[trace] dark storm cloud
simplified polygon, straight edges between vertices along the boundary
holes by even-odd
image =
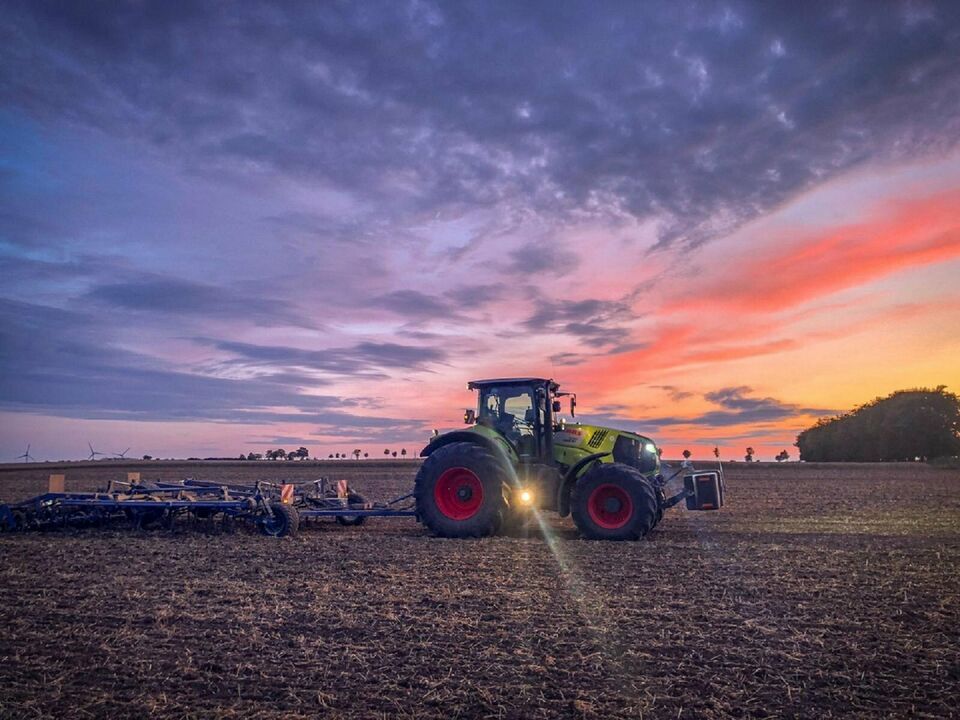
[[[245,295],[227,288],[170,278],[143,278],[133,281],[108,283],[95,287],[85,294],[85,298],[123,309],[147,313],[207,317],[218,317],[239,320],[248,320],[258,324],[272,325],[280,323],[305,327],[314,327],[287,302],[258,296]]]
[[[170,369],[154,359],[116,347],[95,317],[81,312],[0,299],[0,408],[80,418],[143,420],[198,420],[239,423],[297,422],[355,427],[384,427],[391,420],[354,414],[346,411],[362,406],[358,401],[333,396],[303,394],[299,389],[319,386],[325,383],[303,373],[279,372],[274,376],[269,363],[264,363],[263,374],[247,379],[234,379]],[[418,361],[403,348],[362,343],[351,350],[355,358],[365,358],[369,367],[373,363],[412,366]],[[298,412],[275,412],[276,407],[294,407]],[[396,423],[416,423],[408,418]]]
[[[145,139],[202,171],[265,170],[315,178],[382,201],[385,207],[402,197],[408,212],[456,203],[478,205],[503,202],[544,210],[604,213],[614,206],[638,216],[662,218],[660,244],[698,244],[770,208],[806,187],[865,161],[943,151],[955,145],[960,129],[960,44],[957,3],[624,3],[599,7],[592,3],[365,3],[331,4],[73,3],[32,1],[8,3],[0,33],[0,101],[37,118],[68,118],[118,136]],[[539,260],[533,252],[514,261]]]

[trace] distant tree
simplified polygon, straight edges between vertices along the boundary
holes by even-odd
[[[364,458],[368,458],[369,457],[369,453],[368,452],[364,452],[363,455]]]
[[[755,453],[754,447],[746,447],[746,453],[744,459],[747,462],[753,462]]]
[[[301,446],[296,450],[290,451],[287,458],[292,459],[302,460],[309,457],[309,450],[305,447]]]
[[[362,449],[355,449],[351,452],[355,458],[355,459],[359,460],[360,457],[362,453]]]
[[[663,449],[660,447],[658,447],[656,453],[657,451],[658,458],[661,457],[662,457]]]
[[[333,459],[334,458],[334,454],[332,453],[331,452],[328,456],[329,459]]]
[[[926,459],[960,454],[960,397],[947,391],[945,385],[934,388],[921,388],[898,391],[860,406],[849,413],[831,418],[821,418],[816,424],[800,433],[795,444],[799,448],[801,461],[846,461],[863,462]]]
[[[783,462],[789,460],[789,454],[785,448],[775,458],[777,462]]]
[[[242,461],[246,461],[247,459],[246,455],[242,453],[241,452],[238,459]]]
[[[388,448],[384,450],[384,454],[385,456],[389,456],[390,455],[390,451]]]
[[[145,455],[141,458],[144,460],[151,460],[154,458],[150,455]]]
[[[401,457],[405,458],[407,454],[407,450],[404,448],[402,448],[400,452],[401,456]]]
[[[713,453],[716,458],[719,458],[720,453],[719,448],[720,447],[715,446],[713,450]]]
[[[392,454],[393,457],[396,458],[398,454],[397,451],[393,451]]]
[[[692,454],[690,450],[686,449],[682,452],[682,456],[686,459],[690,458]]]

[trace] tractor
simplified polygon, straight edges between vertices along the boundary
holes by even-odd
[[[631,432],[561,420],[561,397],[568,397],[571,420],[576,416],[576,394],[561,392],[558,383],[545,378],[512,378],[469,381],[468,389],[478,391],[478,408],[465,410],[464,422],[471,427],[436,435],[421,452],[424,461],[416,477],[415,494],[418,520],[441,537],[480,537],[493,535],[523,521],[535,510],[557,511],[561,517],[571,515],[580,533],[589,539],[636,540],[648,534],[661,519],[665,509],[687,497],[690,509],[706,509],[689,500],[695,491],[689,489],[668,500],[665,495],[658,450],[652,439]]]

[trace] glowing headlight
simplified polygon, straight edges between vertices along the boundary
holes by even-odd
[[[650,453],[654,453],[656,452],[656,448],[655,444],[651,443],[646,443],[644,446],[644,450]]]
[[[532,494],[529,491],[525,490],[520,493],[520,501],[524,504],[529,504],[532,502],[533,498]]]

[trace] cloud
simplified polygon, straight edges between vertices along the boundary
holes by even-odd
[[[529,242],[509,252],[510,262],[508,269],[512,272],[520,275],[529,276],[545,273],[556,276],[564,276],[576,270],[580,262],[579,257],[572,251],[559,247],[549,242]]]
[[[467,285],[454,288],[445,294],[459,306],[477,307],[489,304],[503,297],[508,287],[501,283],[494,283],[481,285]]]
[[[751,281],[730,284],[726,277],[698,282],[694,292],[686,292],[665,306],[664,311],[693,310],[772,312],[788,309],[812,300],[906,270],[960,257],[960,218],[956,210],[960,205],[960,192],[955,190],[926,197],[891,200],[864,221],[813,233],[786,232],[782,242],[762,250],[755,248],[737,272]]]
[[[272,7],[254,2],[233,6],[157,6],[146,12],[100,5],[24,2],[10,4],[0,41],[7,80],[0,89],[3,103],[40,119],[64,117],[119,137],[137,138],[180,156],[185,164],[225,172],[269,171],[321,181],[394,204],[401,195],[410,208],[513,202],[547,212],[604,213],[613,208],[661,220],[660,245],[702,243],[781,203],[795,193],[871,158],[899,158],[918,152],[941,152],[955,145],[960,126],[954,37],[960,9],[951,4],[936,5],[932,21],[912,21],[880,4],[864,2],[817,14],[782,5],[735,4],[723,12],[690,3],[654,4],[623,3],[598,13],[590,3],[573,3],[561,13],[510,3],[473,6],[382,4],[373,12],[358,6]],[[543,261],[531,246],[514,260]]]
[[[218,317],[236,320],[247,320],[264,325],[284,324],[310,328],[316,327],[298,312],[289,302],[267,298],[262,296],[250,297],[230,289],[173,278],[141,278],[136,280],[98,285],[87,292],[84,298],[115,307],[142,313],[178,316]]]
[[[453,313],[452,306],[439,298],[414,290],[398,290],[372,298],[368,301],[367,306],[381,308],[405,317],[420,319],[448,319]]]
[[[559,333],[571,335],[587,343],[603,346],[616,344],[618,352],[626,352],[640,348],[638,344],[624,342],[629,336],[629,324],[635,317],[629,306],[623,302],[594,299],[570,301],[560,300],[554,301],[541,298],[535,302],[536,311],[521,324],[528,330],[537,333]]]
[[[206,338],[193,338],[197,342],[214,347],[233,356],[234,360],[222,360],[221,365],[237,368],[261,368],[297,370],[302,369],[348,376],[384,377],[382,370],[427,370],[431,364],[443,362],[447,356],[446,351],[428,346],[411,346],[392,343],[363,341],[348,347],[311,350],[286,346],[262,345]]]
[[[172,368],[165,362],[120,347],[94,316],[82,312],[0,299],[0,405],[5,409],[77,418],[143,420],[200,420],[237,423],[326,422],[380,425],[384,421],[354,416],[344,411],[359,406],[356,400],[329,395],[317,395],[300,392],[301,380],[309,387],[320,384],[307,375],[288,372],[278,361],[276,377],[269,373],[276,368],[264,361],[265,372],[252,378],[225,378],[178,366]],[[352,350],[353,356],[373,362],[416,366],[421,357],[401,349],[359,345]],[[270,352],[262,351],[259,359],[267,361]],[[276,353],[276,359],[289,359],[289,354]],[[294,408],[297,412],[279,411],[275,408]]]
[[[681,390],[674,386],[670,385],[653,385],[652,388],[662,390],[667,393],[671,400],[678,402],[694,396],[693,392]]]
[[[646,419],[646,423],[658,427],[673,425],[695,424],[710,427],[724,427],[744,424],[774,422],[802,416],[822,416],[834,414],[833,409],[808,407],[783,402],[770,397],[758,398],[749,396],[752,391],[751,387],[739,386],[723,388],[704,394],[704,399],[713,404],[719,405],[724,409],[710,411],[691,417],[663,417]]]
[[[745,386],[723,388],[704,394],[704,399],[713,404],[722,406],[720,410],[712,410],[689,416],[628,417],[616,412],[611,414],[598,407],[598,415],[590,415],[588,421],[623,428],[638,427],[643,432],[654,432],[675,426],[697,426],[703,430],[753,424],[775,423],[794,419],[825,416],[835,414],[835,410],[824,408],[809,407],[783,402],[771,397],[758,398],[750,396],[752,389]]]

